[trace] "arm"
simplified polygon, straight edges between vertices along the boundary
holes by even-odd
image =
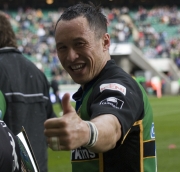
[[[70,105],[69,100],[69,94],[65,94],[62,101],[64,111],[64,115],[60,118],[56,119],[50,119],[45,122],[45,134],[48,138],[48,143],[50,143],[50,138],[53,137],[58,137],[60,142],[60,149],[63,150],[72,150],[84,145],[89,141],[90,134],[90,130],[86,122],[81,119],[77,114],[74,108]],[[102,115],[93,119],[91,122],[93,122],[96,126],[98,130],[98,139],[95,145],[89,149],[95,152],[104,152],[109,150],[115,147],[116,143],[120,138],[121,134],[121,129],[120,124],[117,118],[114,116],[110,114],[105,114],[107,115]]]
[[[120,139],[121,135],[121,128],[120,124],[118,120],[114,115],[109,114],[105,114],[100,116],[99,116],[95,118],[92,120],[90,121],[93,122],[95,124],[98,130],[98,139],[96,143],[90,150],[94,152],[104,152],[114,148],[116,146],[116,142]]]

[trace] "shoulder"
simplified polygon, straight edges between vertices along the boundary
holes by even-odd
[[[114,90],[118,91],[118,90],[124,94],[127,90],[137,92],[141,92],[141,91],[137,82],[127,73],[121,68],[116,65],[112,65],[102,71],[97,80],[97,81],[94,86],[94,89],[97,89],[101,92],[108,89],[109,90]]]

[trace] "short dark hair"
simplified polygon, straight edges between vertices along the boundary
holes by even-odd
[[[1,11],[0,12],[0,48],[7,47],[13,47],[17,48],[17,46],[16,37],[11,25],[11,24],[7,16],[8,16],[8,15]]]
[[[107,32],[107,19],[105,15],[103,14],[101,9],[100,6],[96,6],[92,3],[86,4],[81,2],[77,4],[69,7],[70,8],[65,9],[60,17],[57,22],[55,27],[55,31],[56,31],[56,27],[59,21],[62,20],[71,20],[81,16],[86,18],[89,24],[90,28],[95,28],[96,32],[95,32],[97,36],[101,37],[102,35],[103,34]]]

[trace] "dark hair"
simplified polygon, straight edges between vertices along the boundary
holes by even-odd
[[[69,7],[70,8],[65,9],[64,11],[58,20],[55,27],[55,31],[56,31],[56,27],[59,21],[62,20],[71,20],[81,16],[86,18],[89,24],[90,28],[94,28],[96,32],[95,32],[97,36],[101,37],[102,35],[103,34],[107,32],[107,20],[106,16],[102,13],[100,6],[96,6],[92,3],[86,4],[81,2],[77,4]]]
[[[7,15],[3,12],[0,11],[0,48],[7,47],[13,47],[17,48],[16,37],[11,25]]]

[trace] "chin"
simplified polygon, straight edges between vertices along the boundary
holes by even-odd
[[[79,80],[77,79],[73,81],[76,83],[82,85],[84,85],[90,81],[86,80]]]

